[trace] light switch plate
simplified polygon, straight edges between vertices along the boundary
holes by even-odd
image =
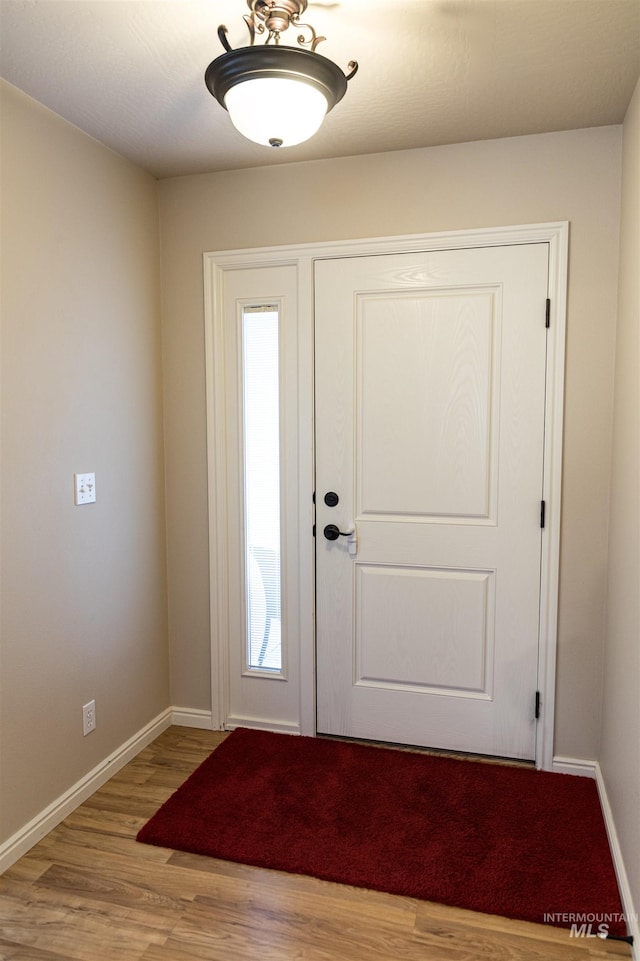
[[[95,473],[74,473],[75,506],[96,502],[95,481]]]

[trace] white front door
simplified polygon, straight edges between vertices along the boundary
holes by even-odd
[[[541,521],[545,414],[546,304],[548,281],[549,244],[533,244],[319,260],[315,267],[316,315],[317,725],[318,732],[533,760],[540,609]],[[345,533],[330,541],[323,531],[332,524]],[[324,502],[330,492],[338,496],[335,507]]]

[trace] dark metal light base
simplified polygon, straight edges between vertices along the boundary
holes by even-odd
[[[239,83],[256,78],[283,78],[301,81],[318,89],[328,102],[327,112],[341,100],[346,91],[348,78],[334,62],[316,53],[299,48],[265,45],[239,48],[224,53],[209,64],[205,73],[205,83],[210,92],[224,108],[227,91]]]

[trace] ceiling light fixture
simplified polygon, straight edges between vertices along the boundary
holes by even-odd
[[[209,64],[205,74],[206,86],[219,103],[228,111],[233,124],[247,138],[257,143],[274,147],[291,146],[307,140],[317,132],[325,116],[344,96],[348,82],[358,70],[356,61],[349,62],[350,73],[346,76],[336,64],[315,52],[317,45],[326,38],[317,36],[312,26],[298,22],[307,7],[307,0],[246,0],[251,12],[243,17],[249,29],[250,46],[232,49],[227,39],[227,28],[222,25],[218,28],[218,36],[226,52]],[[297,36],[298,47],[280,45],[281,34],[291,26],[308,32]],[[264,45],[254,46],[256,34],[267,34]]]

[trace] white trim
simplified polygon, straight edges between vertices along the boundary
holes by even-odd
[[[635,906],[614,821],[613,812],[608,797],[605,783],[600,764],[594,761],[596,782],[611,853],[629,934],[633,937],[633,946],[632,950],[635,961],[640,961],[640,926],[638,914]]]
[[[551,320],[548,337],[545,448],[543,494],[547,508],[541,567],[540,633],[538,664],[538,686],[541,697],[541,714],[536,733],[536,766],[546,770],[553,769],[559,565],[565,343],[569,223],[563,222],[351,240],[335,242],[208,252],[203,253],[205,320],[211,593],[211,683],[213,719],[222,725],[228,702],[228,668],[227,664],[228,600],[225,533],[221,521],[226,515],[224,393],[223,345],[216,343],[215,316],[221,310],[225,271],[296,263],[299,281],[299,371],[306,372],[308,396],[299,377],[300,491],[299,557],[300,561],[300,724],[305,734],[314,734],[315,676],[313,542],[306,520],[308,510],[306,486],[313,482],[312,378],[313,352],[313,260],[408,252],[535,243],[549,243],[549,276],[548,295],[551,301]]]
[[[314,540],[311,534],[315,517],[313,494],[315,487],[315,443],[314,430],[315,376],[314,349],[315,345],[313,263],[312,257],[300,257],[298,279],[299,284],[298,301],[299,324],[298,329],[298,470],[299,498],[298,571],[300,587],[298,611],[298,635],[300,639],[299,662],[299,708],[300,734],[313,737],[316,732],[315,593],[315,563]]]
[[[204,253],[205,266],[210,263],[223,269],[266,266],[274,264],[297,263],[302,259],[326,259],[433,250],[452,249],[561,241],[563,236],[568,238],[568,221],[539,224],[452,231],[337,241],[333,242],[213,251]]]
[[[209,534],[209,559],[211,659],[211,682],[212,725],[215,730],[223,727],[229,699],[228,690],[228,568],[226,515],[228,511],[226,473],[227,452],[225,414],[226,383],[222,326],[214,323],[213,318],[223,312],[223,294],[222,273],[213,260],[207,266],[205,254],[205,282],[204,286],[207,466]]]
[[[597,762],[592,760],[576,759],[568,757],[558,756],[554,756],[551,770],[555,773],[581,776],[595,779]]]
[[[300,726],[292,722],[284,721],[280,721],[255,717],[244,717],[230,714],[225,724],[225,730],[233,731],[237,728],[244,728],[296,735],[300,734]]]
[[[300,436],[299,395],[312,389],[299,381],[300,356],[298,330],[311,322],[302,318],[297,302],[300,286],[296,262],[274,264],[257,269],[219,269],[215,263],[208,263],[205,255],[205,288],[208,480],[210,529],[209,534],[212,717],[215,727],[226,727],[230,715],[269,718],[277,725],[283,720],[298,726],[300,715],[300,605],[311,606],[300,589],[300,554],[312,556],[312,487],[304,491],[304,500],[309,516],[308,524],[300,524],[301,485],[299,444],[308,442]],[[243,655],[244,619],[246,600],[244,526],[242,380],[237,326],[246,304],[279,303],[280,323],[280,387],[281,391],[280,480],[281,497],[280,528],[282,550],[282,631],[283,671],[277,675],[272,672],[246,671]],[[308,419],[307,433],[311,450],[312,418]],[[314,580],[309,576],[310,592]]]
[[[569,224],[549,225],[549,269],[548,296],[550,300],[550,322],[547,346],[544,476],[542,496],[546,503],[545,535],[542,539],[540,615],[538,662],[538,684],[541,697],[541,710],[536,733],[536,767],[546,770],[552,769],[554,739],[560,543],[560,523],[562,484],[564,396]]]
[[[173,723],[173,713],[171,708],[167,708],[153,720],[101,762],[0,846],[0,875],[5,871],[133,758]]]
[[[627,875],[622,852],[618,838],[611,807],[607,793],[604,779],[599,762],[594,760],[586,760],[557,756],[553,760],[553,771],[557,773],[575,775],[588,777],[596,781],[600,803],[624,912],[627,923],[629,934],[633,936],[634,941],[633,956],[636,961],[640,961],[640,927]]]
[[[212,721],[212,712],[204,710],[181,707],[173,707],[171,724],[179,726],[208,730],[214,729]]]

